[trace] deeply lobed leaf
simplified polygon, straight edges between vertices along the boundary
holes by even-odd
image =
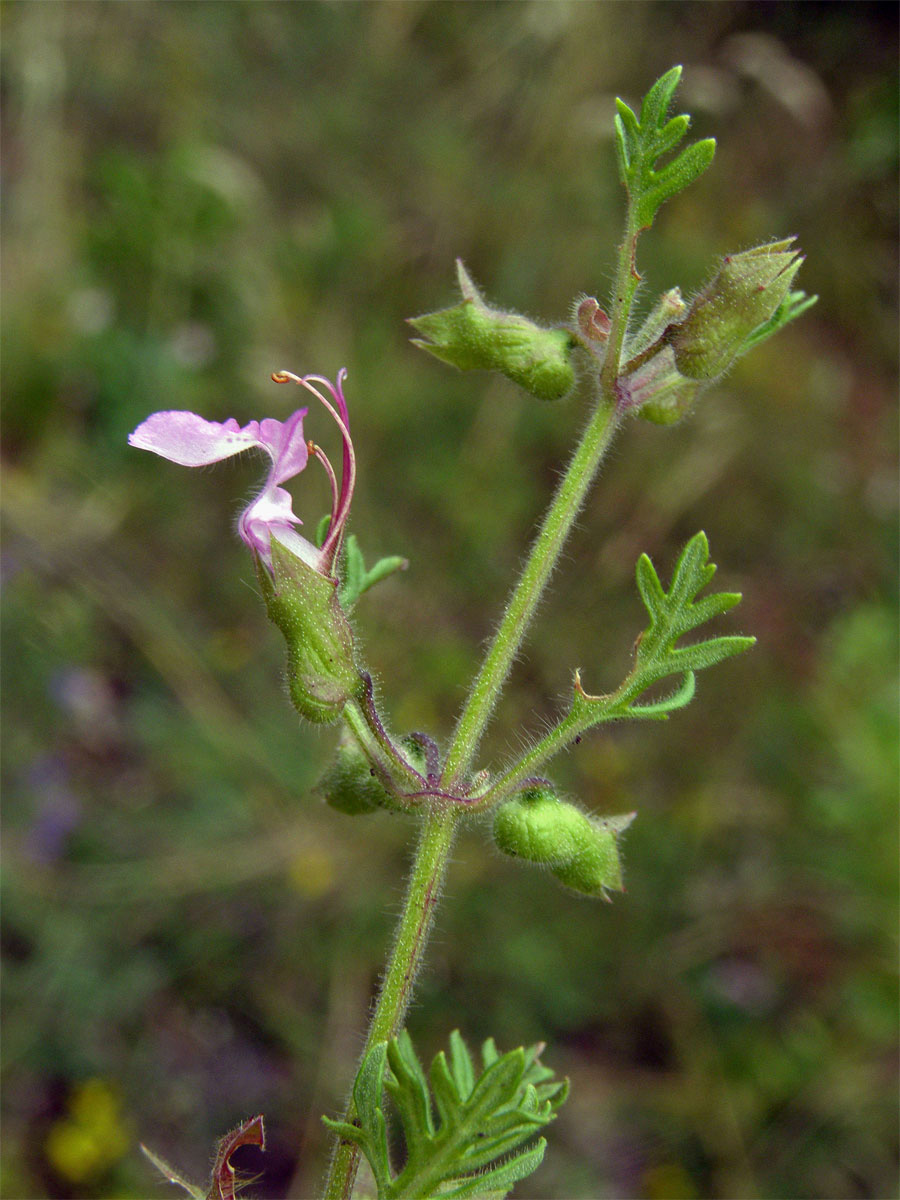
[[[687,543],[677,561],[668,593],[664,588],[649,557],[643,554],[636,565],[636,583],[651,622],[637,640],[634,669],[616,692],[606,696],[591,696],[584,692],[577,674],[572,713],[577,719],[579,729],[622,717],[662,719],[690,702],[695,692],[695,672],[742,652],[755,643],[755,638],[737,635],[718,636],[682,646],[676,644],[684,634],[733,608],[742,599],[739,593],[714,593],[697,600],[697,595],[713,578],[717,567],[708,561],[709,549],[705,533],[699,532]],[[681,684],[674,692],[660,699],[642,704],[636,702],[647,689],[660,680],[675,675],[682,675]]]
[[[667,119],[667,112],[683,69],[677,65],[664,74],[649,90],[642,103],[640,117],[621,99],[616,99],[615,140],[619,173],[631,200],[634,223],[637,229],[649,227],[661,205],[686,187],[709,167],[715,152],[715,139],[703,139],[687,146],[673,159],[657,170],[658,160],[678,147],[690,125],[690,116],[683,114]]]
[[[627,690],[630,698],[637,696],[653,683],[669,675],[682,674],[686,676],[749,648],[755,642],[754,638],[731,635],[712,638],[686,646],[676,646],[677,641],[686,633],[734,607],[742,599],[739,593],[715,593],[696,601],[696,596],[714,577],[716,566],[708,561],[709,549],[705,533],[700,532],[687,543],[676,564],[669,590],[665,591],[649,557],[642,554],[636,568],[636,583],[650,618],[650,624],[639,639],[631,685]],[[678,692],[660,705],[644,706],[646,715],[652,710],[667,712],[688,702],[693,694],[693,681],[686,678]]]
[[[482,1048],[483,1069],[479,1074],[458,1030],[451,1035],[449,1053],[439,1052],[426,1075],[405,1030],[394,1041],[377,1045],[363,1060],[354,1088],[357,1122],[325,1121],[339,1136],[358,1145],[369,1161],[381,1200],[414,1200],[432,1196],[475,1197],[500,1196],[539,1165],[545,1148],[544,1140],[507,1158],[551,1119],[567,1094],[567,1081],[560,1081],[539,1061],[540,1045],[499,1055],[491,1039]],[[403,1129],[407,1159],[400,1174],[394,1175],[390,1161],[383,1095],[388,1092]]]

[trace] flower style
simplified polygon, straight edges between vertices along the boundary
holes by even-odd
[[[152,414],[129,436],[129,445],[150,451],[180,465],[195,467],[216,463],[251,448],[262,448],[272,460],[263,490],[242,513],[238,523],[238,534],[273,575],[272,538],[318,573],[332,577],[343,536],[355,483],[355,457],[349,430],[349,417],[342,386],[347,370],[341,369],[334,384],[317,374],[300,377],[284,370],[271,375],[275,383],[293,382],[305,388],[327,408],[341,433],[343,448],[341,480],[339,485],[333,467],[322,449],[304,438],[303,421],[309,409],[298,409],[285,422],[270,418],[250,422],[242,428],[233,417],[223,422],[209,421],[190,411],[165,411]],[[326,537],[320,548],[298,533],[295,527],[303,522],[293,513],[291,495],[282,485],[304,470],[311,454],[322,464],[328,475],[332,493],[332,509]]]

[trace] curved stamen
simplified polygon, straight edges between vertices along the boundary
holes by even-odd
[[[317,459],[323,466],[329,479],[332,495],[332,509],[329,530],[333,527],[339,501],[339,494],[337,480],[332,465],[323,450],[311,440],[307,444],[309,454]]]
[[[342,391],[342,385],[347,375],[347,368],[341,368],[338,373],[336,381],[336,388],[326,377],[314,374],[308,375],[305,380],[324,385],[331,394],[340,412],[345,423],[349,427],[349,418],[348,409]]]
[[[341,485],[335,510],[327,537],[322,547],[323,559],[330,569],[339,549],[355,485],[356,466],[355,455],[349,431],[349,417],[341,386],[347,372],[343,367],[337,375],[337,388],[322,376],[300,377],[286,370],[275,372],[270,376],[275,383],[293,382],[303,387],[318,399],[329,412],[337,425],[343,439],[343,456]],[[324,385],[331,394],[333,401],[328,400],[314,384],[313,380]]]

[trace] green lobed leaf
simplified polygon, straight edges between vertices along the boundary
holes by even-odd
[[[522,1151],[520,1146],[554,1117],[568,1090],[568,1082],[557,1079],[539,1060],[541,1044],[499,1055],[491,1039],[482,1045],[483,1070],[479,1073],[458,1030],[451,1035],[449,1050],[435,1056],[427,1076],[405,1030],[395,1040],[375,1047],[364,1059],[354,1085],[356,1123],[326,1120],[327,1127],[360,1147],[371,1165],[380,1200],[423,1200],[427,1197],[499,1197],[538,1166],[544,1153],[544,1139]],[[407,1160],[397,1176],[391,1169],[383,1096],[388,1092],[403,1130]]]
[[[385,1086],[395,1105],[406,1135],[409,1164],[419,1165],[425,1148],[434,1137],[435,1129],[432,1114],[428,1083],[407,1031],[403,1030],[388,1046],[388,1062],[392,1073],[385,1076]]]
[[[713,578],[716,568],[708,561],[709,551],[706,535],[701,531],[688,542],[677,561],[669,591],[665,591],[649,557],[642,554],[636,568],[637,587],[650,617],[650,624],[639,639],[630,695],[637,695],[658,680],[673,674],[690,674],[749,648],[756,639],[742,636],[720,636],[683,647],[675,646],[678,639],[691,630],[734,607],[742,599],[739,593],[715,593],[696,602],[695,597]],[[685,681],[679,691],[662,703],[665,712],[687,703],[693,694],[693,686]]]
[[[696,677],[694,671],[688,671],[677,689],[669,695],[656,701],[642,704],[631,704],[628,711],[629,716],[647,719],[665,719],[670,713],[686,706],[693,699],[696,689]]]
[[[650,618],[650,624],[637,639],[634,669],[615,693],[603,696],[589,696],[583,691],[577,673],[572,712],[580,728],[623,717],[666,719],[670,713],[685,706],[695,696],[695,672],[744,651],[755,643],[756,638],[737,635],[717,636],[683,646],[675,644],[684,634],[733,608],[742,599],[739,593],[714,593],[696,600],[697,595],[713,578],[717,567],[708,560],[709,550],[705,533],[699,532],[687,543],[677,561],[668,593],[664,588],[649,557],[642,554],[636,566],[636,586]],[[635,702],[654,683],[673,675],[682,675],[680,686],[668,696],[641,704]]]
[[[493,1038],[487,1038],[482,1046],[482,1058],[485,1069],[494,1063],[500,1057]]]
[[[468,1095],[470,1090],[461,1091],[449,1068],[445,1055],[442,1051],[436,1057],[432,1064],[429,1074],[439,1120],[442,1125],[450,1123],[456,1110]]]
[[[682,70],[680,64],[671,68],[652,85],[642,102],[641,115],[641,126],[646,129],[657,128],[660,124],[665,115],[674,93],[680,81]]]
[[[636,641],[634,668],[614,692],[591,696],[582,685],[580,670],[575,671],[573,696],[568,713],[495,787],[501,798],[515,794],[519,786],[560,749],[582,733],[607,722],[628,718],[664,720],[673,712],[686,706],[694,697],[696,685],[695,672],[751,648],[756,638],[729,634],[682,645],[676,644],[684,634],[733,608],[742,599],[739,593],[717,593],[697,598],[699,592],[711,581],[717,568],[708,559],[709,549],[705,533],[700,532],[686,544],[679,558],[667,593],[649,557],[642,555],[636,565],[636,584],[651,621]],[[507,821],[513,800],[498,805],[494,823],[495,842],[502,851],[519,856],[525,843],[513,843],[505,823],[501,828],[503,837],[498,839],[498,820]],[[677,687],[667,695],[641,703],[640,697],[654,684],[670,676],[681,676]],[[573,884],[547,858],[541,858],[564,883]],[[514,823],[510,827],[514,835],[518,830]]]
[[[358,1145],[368,1160],[377,1186],[379,1198],[388,1195],[391,1181],[391,1170],[386,1121],[383,1110],[382,1101],[388,1043],[382,1042],[375,1045],[362,1061],[354,1083],[353,1094],[359,1124],[355,1124],[323,1117],[323,1123],[340,1138]]]
[[[490,1171],[486,1171],[465,1179],[456,1186],[451,1185],[447,1190],[442,1188],[440,1195],[442,1200],[446,1198],[478,1200],[487,1200],[488,1197],[505,1196],[515,1184],[535,1171],[542,1162],[546,1148],[546,1139],[540,1138],[535,1145]]]
[[[683,139],[690,125],[690,116],[683,114],[667,119],[667,113],[683,69],[677,65],[664,74],[649,90],[643,101],[639,118],[625,102],[617,98],[614,122],[616,154],[620,177],[630,196],[636,229],[650,227],[660,206],[699,177],[711,163],[715,152],[715,140],[710,138],[693,143],[657,171],[657,162],[662,156],[673,151]]]
[[[685,113],[670,119],[666,125],[659,131],[654,142],[654,149],[657,156],[661,156],[673,149],[683,138],[690,125],[690,119]]]
[[[386,556],[375,563],[365,574],[360,592],[362,594],[377,583],[398,571],[408,569],[408,560],[400,556]]]
[[[716,145],[714,138],[708,138],[696,142],[687,147],[660,172],[648,170],[644,180],[644,188],[636,205],[636,216],[638,227],[645,228],[652,224],[655,214],[664,202],[689,186],[708,168],[714,157]]]
[[[450,1064],[453,1078],[461,1097],[469,1095],[474,1087],[475,1079],[475,1069],[471,1056],[463,1039],[458,1030],[453,1030],[450,1036]],[[485,1068],[498,1058],[495,1047],[490,1061],[485,1057],[484,1064]]]
[[[617,97],[616,102],[617,113],[614,118],[615,137],[621,180],[627,187],[630,179],[634,161],[640,150],[640,126],[634,113],[626,103]]]
[[[379,1129],[378,1115],[381,1111],[381,1100],[387,1053],[387,1043],[377,1043],[364,1059],[354,1083],[354,1099],[363,1130],[375,1132]]]

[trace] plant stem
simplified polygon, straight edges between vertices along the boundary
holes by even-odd
[[[444,775],[445,786],[450,787],[470,766],[485,727],[554,567],[602,458],[612,440],[619,422],[614,397],[604,394],[587,426],[536,538],[521,576],[516,585],[487,655],[475,680],[458,723],[447,759]]]
[[[379,720],[373,704],[368,701],[362,704],[352,699],[345,705],[342,715],[344,720],[371,761],[389,776],[413,791],[418,791],[424,784],[422,777],[412,769],[399,753]]]
[[[639,279],[633,264],[637,233],[629,206],[625,238],[620,248],[608,351],[600,377],[600,397],[547,513],[459,719],[442,774],[442,785],[450,790],[469,769],[485,727],[547,583],[601,461],[614,436],[621,416],[617,403],[616,382],[631,307]],[[423,957],[457,825],[463,811],[459,805],[434,803],[427,815],[413,864],[397,935],[366,1040],[363,1058],[379,1043],[390,1039],[400,1030]],[[344,712],[350,726],[375,761],[396,760],[396,752],[371,710],[352,701]],[[334,1153],[323,1200],[351,1200],[360,1154],[358,1147],[340,1140]],[[350,1124],[356,1119],[356,1106],[351,1094],[343,1120]]]
[[[600,378],[600,400],[554,497],[485,659],[476,678],[459,719],[444,769],[444,783],[449,789],[471,765],[485,727],[573,523],[603,457],[617,429],[620,415],[616,385],[631,308],[640,279],[635,266],[636,245],[640,232],[635,223],[633,203],[629,197],[626,218],[626,233],[619,250],[609,339]]]
[[[615,384],[620,371],[622,352],[635,293],[641,278],[636,269],[636,253],[637,241],[641,231],[636,227],[633,202],[629,196],[626,214],[626,231],[619,250],[616,278],[612,306],[611,323],[606,355],[600,377],[602,394],[615,397]]]
[[[582,730],[582,725],[573,712],[569,712],[540,742],[531,747],[525,755],[514,763],[500,778],[493,782],[489,792],[481,799],[486,807],[490,807],[523,785],[525,780],[536,776],[541,766],[571,742]]]
[[[363,1058],[378,1043],[389,1040],[400,1030],[422,960],[436,905],[460,814],[459,806],[435,804],[427,814],[413,864],[403,910],[390,960],[385,973],[363,1053]],[[334,1154],[324,1194],[325,1200],[350,1200],[359,1163],[359,1149],[341,1140]],[[351,1095],[343,1120],[351,1123],[356,1117],[355,1104]]]

